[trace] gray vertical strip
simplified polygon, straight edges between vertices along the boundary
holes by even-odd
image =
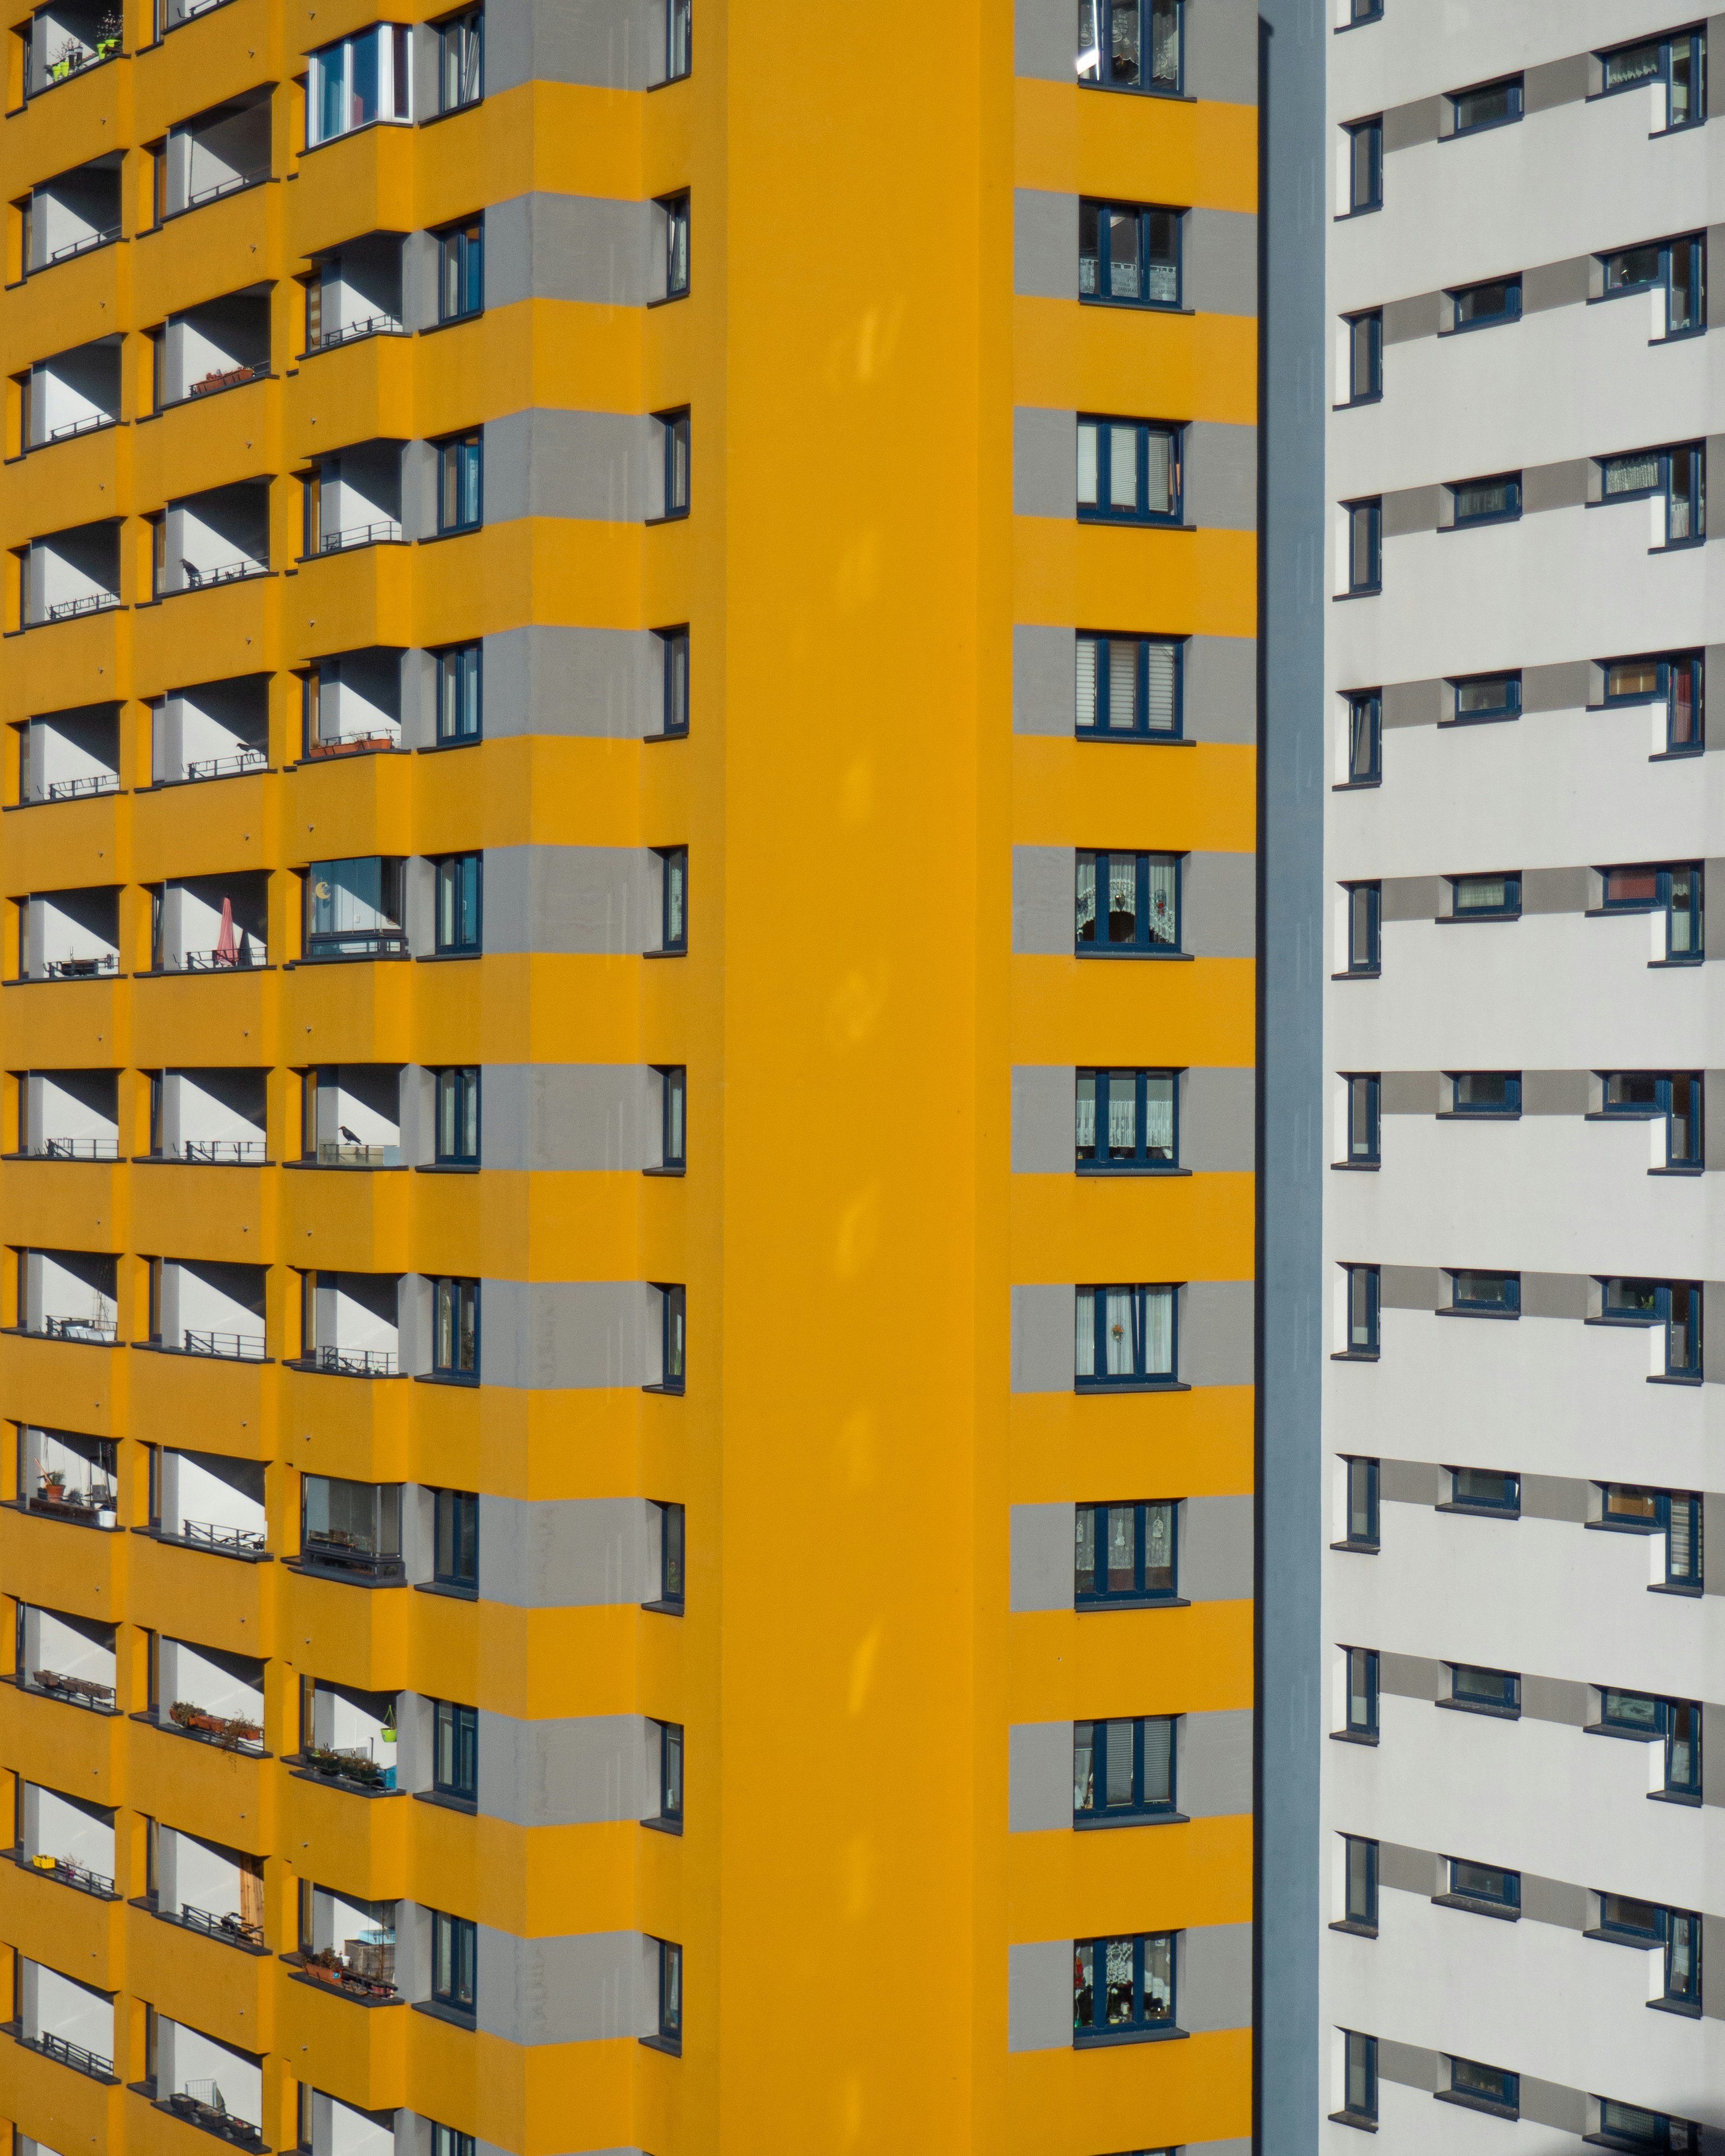
[[[1260,0],[1260,536],[1259,1024],[1257,1540],[1255,2145],[1277,2156],[1316,2156],[1320,2118],[1317,1851],[1319,1847],[1321,1451],[1318,1283],[1321,1276],[1322,944],[1324,384],[1327,13],[1317,0]]]

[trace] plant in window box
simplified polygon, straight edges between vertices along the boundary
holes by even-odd
[[[216,1725],[223,1742],[230,1748],[237,1748],[240,1744],[261,1743],[263,1732],[259,1724],[243,1717],[216,1717]]]

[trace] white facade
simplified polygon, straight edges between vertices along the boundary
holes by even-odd
[[[1707,898],[1725,901],[1725,596],[1717,538],[1686,544],[1670,485],[1618,489],[1631,453],[1711,448],[1714,532],[1725,536],[1725,16],[1712,19],[1714,120],[1676,127],[1697,19],[1663,0],[1328,0],[1330,145],[1327,702],[1326,1116],[1324,1450],[1331,1502],[1324,1552],[1323,1935],[1320,2146],[1343,2156],[1365,2127],[1395,2151],[1430,2152],[1725,2147],[1725,1214],[1711,1178],[1725,1166],[1725,911],[1691,963],[1664,902],[1632,909],[1607,869],[1697,868]],[[1692,654],[1704,684],[1704,750],[1673,739],[1669,701],[1607,701],[1606,661]],[[1674,1163],[1666,1116],[1606,1113],[1610,1073],[1699,1075],[1712,1130]],[[1686,267],[1614,294],[1620,251],[1710,235],[1715,300],[1682,335]],[[1618,1280],[1700,1287],[1702,1343],[1692,1373],[1665,1325],[1609,1322]],[[1700,1498],[1702,1581],[1686,1578],[1682,1538],[1605,1519],[1607,1485]],[[1456,723],[1458,680],[1515,675],[1519,716]],[[1381,393],[1354,399],[1350,319],[1382,309]],[[1519,276],[1518,314],[1457,330],[1457,290]],[[1454,1075],[1517,1077],[1518,1112],[1455,1114]],[[1382,118],[1381,205],[1356,209],[1353,126]],[[1455,878],[1520,878],[1520,910],[1467,920]],[[1682,33],[1646,81],[1614,90],[1601,55]],[[1452,95],[1512,77],[1520,89],[1503,120],[1470,130]],[[1450,1859],[1517,1876],[1497,1915],[1452,1887]],[[1515,475],[1519,512],[1469,526],[1461,488]],[[1351,763],[1350,697],[1380,697],[1376,770]],[[1348,1459],[1377,1461],[1375,1549],[1348,1507]],[[1675,1946],[1625,1942],[1604,1896],[1650,1906]],[[1350,950],[1348,886],[1378,886],[1378,948]],[[1631,1707],[1601,1688],[1653,1699],[1672,1742],[1606,1733]],[[1346,1285],[1349,1266],[1373,1267],[1376,1340],[1354,1340]],[[1380,588],[1358,574],[1349,505],[1377,506]],[[1377,1079],[1377,1160],[1348,1122],[1348,1076]],[[1456,1310],[1461,1270],[1504,1276],[1502,1316]],[[1474,1504],[1455,1469],[1512,1476],[1519,1508]],[[1344,1836],[1374,1844],[1375,1896],[1348,1900]],[[1375,1655],[1375,1697],[1350,1721],[1348,1648]],[[1515,1678],[1502,1712],[1470,1706],[1468,1667]],[[1681,1943],[1699,1917],[1699,2012]],[[1682,1752],[1698,1707],[1699,1774]]]

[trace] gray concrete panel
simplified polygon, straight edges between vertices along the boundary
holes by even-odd
[[[1589,92],[1589,55],[1584,53],[1568,55],[1527,69],[1523,76],[1523,110],[1528,116],[1567,104],[1584,101]]]
[[[1580,1115],[1587,1113],[1590,1104],[1591,1085],[1590,1074],[1584,1071],[1524,1070],[1522,1075],[1522,1113]]]
[[[1014,1173],[1073,1173],[1076,1165],[1076,1076],[1072,1066],[1014,1066],[1012,1072],[1012,1167]]]
[[[1253,1716],[1250,1708],[1193,1712],[1183,1717],[1177,1796],[1178,1809],[1190,1817],[1234,1816],[1250,1812],[1253,1806]]]
[[[1252,2017],[1252,1925],[1247,1922],[1228,1925],[1194,1927],[1182,1934],[1183,1957],[1175,2010],[1178,2025],[1196,2033],[1250,2026]]]
[[[1016,407],[1014,414],[1014,506],[1015,514],[1074,519],[1076,516],[1077,419],[1076,411],[1059,411],[1032,407]]]
[[[1380,1115],[1404,1114],[1435,1115],[1447,1106],[1445,1075],[1436,1071],[1394,1071],[1380,1075]]]
[[[1579,459],[1525,468],[1522,475],[1522,505],[1525,514],[1584,506],[1588,501],[1589,481],[1594,468],[1590,459]]]
[[[1020,187],[1014,189],[1014,290],[1017,295],[1076,300],[1078,295],[1079,208],[1076,195]]]
[[[481,1092],[481,1157],[487,1168],[516,1170],[637,1171],[659,1163],[661,1137],[658,1110],[658,1081],[651,1069],[636,1065],[489,1064],[484,1067]]]
[[[1183,231],[1183,295],[1185,305],[1197,312],[1251,316],[1257,313],[1258,220],[1254,213],[1197,207],[1188,212]]]
[[[1011,1289],[1011,1320],[1012,1390],[1015,1393],[1072,1390],[1076,1376],[1076,1289],[1070,1285],[1020,1285]]]
[[[1524,1673],[1522,1679],[1522,1710],[1527,1717],[1577,1728],[1583,1728],[1594,1719],[1592,1691],[1588,1684]]]
[[[1584,256],[1536,266],[1522,273],[1522,311],[1524,315],[1584,303],[1591,296],[1594,258]]]
[[[485,26],[485,87],[490,96],[535,80],[624,90],[647,88],[660,64],[654,34],[656,11],[650,0],[488,0]]]
[[[1194,421],[1184,429],[1183,517],[1185,523],[1204,528],[1255,531],[1257,521],[1257,429],[1254,427],[1219,422]]]
[[[1014,74],[1019,77],[1070,83],[1076,80],[1076,12],[1065,0],[1015,0]]]
[[[1073,1726],[1067,1722],[1014,1725],[1009,1731],[1009,1828],[1014,1832],[1071,1829],[1074,1815]]]
[[[1010,1944],[1009,1950],[1009,2050],[1014,2052],[1071,2046],[1074,2020],[1073,1944],[1070,1939]]]
[[[1076,725],[1076,631],[1069,628],[1037,624],[1014,625],[1014,695],[1013,722],[1014,733],[1071,737]]]
[[[1386,877],[1381,882],[1380,920],[1385,923],[1413,921],[1430,921],[1438,917],[1443,879],[1435,876]]]
[[[581,1607],[639,1602],[648,1594],[649,1532],[645,1502],[637,1497],[527,1501],[485,1494],[480,1496],[480,1589],[481,1599],[518,1608]]]
[[[1250,1172],[1255,1164],[1255,1076],[1250,1067],[1200,1066],[1185,1073],[1180,1105],[1179,1165],[1199,1172]]]
[[[1435,2093],[1445,2078],[1439,2054],[1435,2051],[1380,2037],[1378,2045],[1378,2070],[1379,2079]]]
[[[1524,1271],[1521,1276],[1521,1308],[1524,1317],[1581,1321],[1589,1315],[1591,1282],[1586,1276]]]
[[[1589,870],[1584,867],[1558,867],[1528,870],[1522,874],[1522,909],[1527,914],[1582,914],[1589,909]]]
[[[1573,1477],[1525,1474],[1521,1480],[1521,1510],[1525,1516],[1580,1525],[1589,1519],[1589,1484]]]
[[[649,1768],[648,1725],[642,1716],[628,1715],[526,1721],[480,1708],[478,1804],[480,1814],[526,1827],[640,1820],[652,1807],[654,1792]]]
[[[1590,699],[1592,664],[1585,660],[1524,668],[1522,678],[1522,707],[1524,712],[1586,709]]]
[[[1441,131],[1443,117],[1443,99],[1433,95],[1386,110],[1382,117],[1384,152],[1386,157],[1394,151],[1438,141]]]
[[[1036,845],[1014,845],[1013,851],[1014,901],[1013,952],[1020,954],[1072,955],[1076,948],[1076,856],[1072,848]]]
[[[1014,1505],[1011,1508],[1010,1608],[1014,1613],[1073,1609],[1075,1586],[1075,1507],[1070,1503]]]
[[[1181,898],[1181,943],[1183,950],[1197,957],[1251,957],[1256,950],[1256,856],[1248,853],[1194,852],[1184,857]]]
[[[1436,1463],[1389,1459],[1380,1461],[1379,1476],[1380,1499],[1386,1502],[1402,1502],[1431,1507],[1440,1502],[1442,1494],[1441,1470]]]
[[[488,849],[485,856],[485,947],[488,952],[540,952],[624,955],[658,947],[660,932],[660,863],[649,849],[529,844]]]
[[[1579,1932],[1589,1928],[1590,1897],[1584,1887],[1532,1874],[1522,1873],[1521,1908],[1524,1918]]]
[[[1386,1651],[1379,1654],[1379,1690],[1384,1694],[1435,1702],[1445,1690],[1442,1666],[1435,1659]]]
[[[1251,1597],[1254,1561],[1254,1501],[1250,1494],[1195,1496],[1184,1501],[1178,1582],[1181,1596],[1194,1602],[1246,1599]]]
[[[1255,0],[1189,0],[1185,12],[1184,90],[1189,96],[1254,106],[1258,102],[1258,13]]]
[[[475,2014],[480,2030],[518,2045],[552,2044],[643,2035],[655,2029],[657,2005],[646,1982],[643,1936],[629,1931],[522,1939],[482,1923],[478,1927]]]
[[[487,207],[485,215],[485,304],[495,308],[534,298],[642,307],[650,297],[652,204],[644,201],[533,192]]]
[[[1447,685],[1440,679],[1384,685],[1382,693],[1382,723],[1385,731],[1407,726],[1438,724],[1445,716]]]
[[[1194,634],[1186,640],[1184,649],[1183,733],[1189,740],[1215,743],[1254,744],[1256,738],[1257,645],[1254,639]]]
[[[1197,1281],[1188,1284],[1182,1292],[1178,1348],[1178,1376],[1189,1385],[1250,1385],[1253,1381],[1255,1335],[1253,1283],[1249,1281]]]
[[[654,423],[644,414],[532,408],[489,420],[485,426],[485,515],[488,525],[530,516],[640,523],[649,515],[649,475]]]
[[[1437,530],[1440,523],[1442,488],[1435,484],[1389,491],[1382,496],[1382,536],[1384,540]]]
[[[1446,1890],[1445,1868],[1443,1858],[1434,1851],[1382,1840],[1378,1845],[1378,1875],[1380,1887],[1431,1897]]]
[[[485,1384],[544,1389],[593,1389],[644,1384],[649,1378],[648,1289],[634,1281],[541,1282],[487,1280],[482,1283],[483,1368]]]
[[[1436,1267],[1384,1265],[1380,1269],[1380,1309],[1396,1308],[1434,1312],[1438,1304],[1439,1274]]]
[[[1431,291],[1387,302],[1383,309],[1383,341],[1386,346],[1438,334],[1445,325],[1447,303],[1444,293]]]
[[[1519,2080],[1519,2111],[1522,2119],[1576,2136],[1585,2135],[1592,2113],[1588,2096],[1583,2092],[1524,2075]]]

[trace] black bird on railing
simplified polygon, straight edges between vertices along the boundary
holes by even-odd
[[[351,1144],[357,1145],[361,1142],[349,1127],[343,1124],[339,1127],[341,1138]]]

